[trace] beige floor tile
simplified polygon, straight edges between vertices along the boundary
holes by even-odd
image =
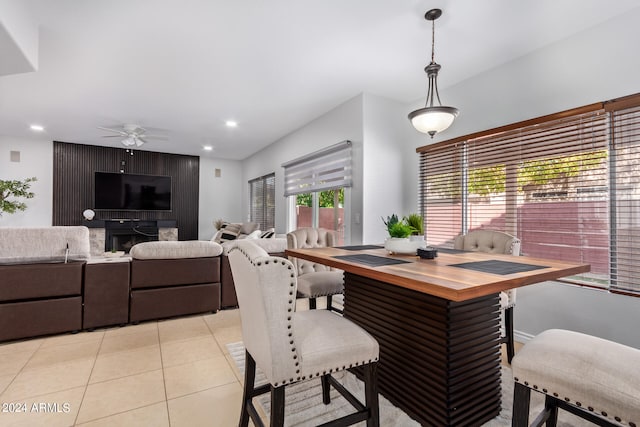
[[[164,401],[165,395],[162,370],[158,370],[94,384],[88,385],[77,419],[78,424],[121,413]]]
[[[196,361],[223,355],[222,351],[218,345],[217,341],[211,336],[186,340],[164,342],[161,344],[162,356],[162,365],[165,367],[194,362]]]
[[[196,317],[192,317],[170,320],[158,323],[158,327],[160,335],[160,342],[165,343],[171,341],[183,340],[201,337],[211,336],[211,332],[201,315]]]
[[[203,318],[209,327],[212,331],[218,328],[223,327],[237,326],[241,324],[240,312],[239,309],[231,309],[229,310],[222,310],[214,314],[204,315]]]
[[[86,427],[111,427],[115,426],[122,427],[139,427],[143,426],[162,427],[169,427],[169,421],[166,402],[159,403],[132,410],[86,423],[76,425]]]
[[[242,399],[242,389],[239,383],[235,382],[230,384],[224,385],[178,398],[174,399],[168,401],[170,421],[172,427],[202,427],[215,425],[217,427],[234,427],[238,425]]]
[[[5,376],[0,376],[0,396],[4,392],[11,382],[15,377],[15,375],[3,375]]]
[[[60,363],[68,363],[77,360],[91,359],[95,358],[101,343],[100,339],[48,347],[42,347],[35,352],[24,368],[24,370],[29,370]]]
[[[79,387],[28,399],[21,400],[19,403],[26,412],[0,413],[0,425],[5,426],[19,426],[30,427],[34,426],[61,427],[72,425],[77,415],[84,392],[85,387]]]
[[[124,351],[102,354],[98,356],[89,381],[90,384],[114,379],[160,369],[162,368],[159,345],[154,345],[130,351]]]
[[[155,331],[157,333],[158,330],[156,321],[152,321],[135,325],[129,325],[122,327],[116,327],[103,330],[105,333],[105,337],[109,337],[125,335],[138,333],[145,332]]]
[[[20,370],[24,367],[32,356],[34,351],[24,351],[20,352],[8,353],[0,355],[0,376],[13,375],[18,374]]]
[[[159,343],[158,334],[157,330],[151,329],[129,334],[111,336],[106,333],[99,351],[99,355],[123,351],[129,351],[151,346],[157,346]]]
[[[100,331],[95,331],[91,332],[86,331],[73,334],[66,334],[58,335],[50,337],[43,339],[41,348],[46,348],[61,345],[80,343],[97,340],[101,340],[104,336],[104,332]]]
[[[191,363],[165,368],[164,372],[167,394],[167,398],[171,399],[226,384],[236,382],[237,380],[226,360],[224,356],[220,356]]]
[[[0,344],[0,355],[16,352],[24,352],[29,351],[34,352],[42,345],[43,339],[35,339],[33,340],[28,340],[4,344]]]
[[[36,397],[85,385],[87,384],[94,362],[93,358],[85,360],[78,360],[68,363],[59,363],[29,370],[24,370],[18,374],[14,380],[0,396],[0,402],[16,401],[25,398]]]
[[[242,331],[241,326],[236,326],[222,328],[219,328],[214,331],[214,336],[222,350],[223,350],[224,354],[228,354],[228,351],[226,347],[226,344],[242,341]]]

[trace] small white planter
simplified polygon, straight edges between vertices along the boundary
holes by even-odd
[[[421,236],[424,238],[421,240],[412,240],[409,238],[387,238],[384,246],[387,251],[393,254],[407,254],[416,255],[418,248],[425,245],[424,236]],[[414,237],[420,237],[419,235]]]

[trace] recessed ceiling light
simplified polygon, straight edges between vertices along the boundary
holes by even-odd
[[[206,151],[212,151],[213,149],[213,147],[208,145],[206,146],[205,146],[202,148]]]
[[[38,125],[34,124],[30,126],[30,129],[34,131],[40,132],[44,131],[44,127],[40,125]]]
[[[227,122],[225,123],[227,127],[237,127],[237,122],[232,120],[227,120],[229,121],[225,121]]]

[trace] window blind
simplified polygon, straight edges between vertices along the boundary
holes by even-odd
[[[350,187],[352,183],[352,145],[350,141],[344,141],[337,144],[283,164],[284,169],[285,191],[285,196],[314,192],[344,187]]]
[[[248,181],[250,196],[250,220],[257,223],[260,230],[265,230],[275,227],[275,173],[274,173]]]
[[[608,254],[609,249],[607,122],[605,111],[600,109],[567,117],[562,117],[449,144],[438,144],[431,149],[427,146],[421,153],[421,193],[423,214],[426,218],[427,239],[429,243],[451,247],[455,235],[478,229],[489,229],[507,232],[521,238],[523,255],[589,263],[592,272],[576,279],[595,286],[604,285],[609,271]]]
[[[612,205],[611,269],[611,287],[616,290],[640,293],[640,267],[637,256],[640,252],[640,106],[635,106],[611,112],[612,128],[611,159],[611,187],[616,196]]]

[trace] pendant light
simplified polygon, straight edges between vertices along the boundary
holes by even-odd
[[[442,9],[431,9],[425,15],[425,19],[432,22],[432,44],[431,63],[424,68],[428,78],[428,89],[425,107],[416,110],[409,113],[408,117],[415,129],[421,132],[430,134],[431,138],[437,133],[446,130],[453,122],[459,113],[457,108],[446,106],[442,106],[439,95],[437,85],[437,76],[441,66],[434,61],[435,31],[435,20],[439,18],[442,14]],[[434,106],[434,97],[436,98],[439,105]]]

